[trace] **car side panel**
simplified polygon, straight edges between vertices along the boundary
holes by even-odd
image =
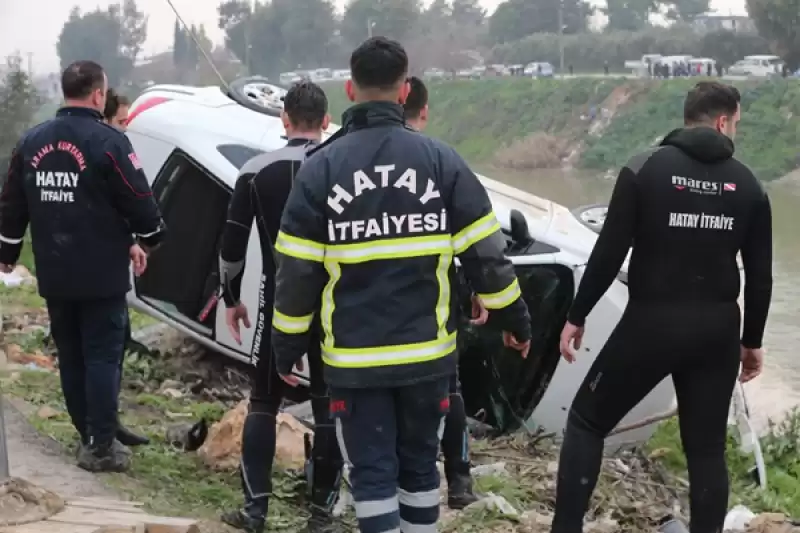
[[[533,413],[531,421],[543,427],[549,432],[554,432],[560,437],[564,429],[567,417],[573,398],[592,364],[621,317],[628,301],[627,287],[619,281],[615,281],[587,318],[582,348],[573,364],[559,364],[547,390]],[[648,417],[668,411],[675,405],[675,392],[670,379],[666,379],[622,419],[621,425],[640,421]],[[641,442],[650,437],[655,429],[656,423],[645,427],[608,438],[607,445],[617,447],[626,443]],[[585,270],[585,265],[574,268],[576,289]],[[642,356],[646,357],[647,346],[642,346]]]

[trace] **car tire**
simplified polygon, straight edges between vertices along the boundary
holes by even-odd
[[[247,77],[239,78],[230,83],[227,93],[230,98],[240,105],[254,111],[273,117],[280,117],[282,110],[277,108],[270,108],[259,105],[247,96],[244,91],[246,86],[253,83],[269,83],[274,86],[267,78],[260,76],[249,76]]]
[[[599,234],[602,229],[605,219],[605,210],[607,210],[608,204],[590,204],[570,210],[572,213],[580,223],[589,229]],[[602,210],[602,219],[600,219],[600,214]]]

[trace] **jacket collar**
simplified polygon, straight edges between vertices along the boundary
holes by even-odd
[[[70,106],[66,106],[59,109],[56,114],[56,117],[73,116],[93,118],[99,120],[103,120],[103,115],[99,111],[84,107]]]
[[[348,132],[366,128],[385,126],[405,126],[404,112],[403,108],[400,104],[389,102],[364,102],[353,106],[344,112],[342,119],[342,128]]]
[[[366,102],[354,105],[345,111],[342,116],[342,127],[324,142],[314,147],[308,152],[309,156],[334,142],[348,133],[361,129],[384,126],[395,126],[411,129],[405,122],[403,106],[389,102]]]
[[[309,145],[314,145],[319,144],[318,140],[300,137],[287,138],[287,146],[291,147]]]

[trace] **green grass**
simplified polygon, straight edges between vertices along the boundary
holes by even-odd
[[[165,440],[165,433],[170,424],[198,420],[204,417],[211,423],[220,419],[227,408],[223,404],[202,401],[189,397],[174,399],[154,393],[139,393],[123,390],[120,401],[123,421],[128,427],[148,435],[152,440],[151,445],[135,449],[131,470],[124,474],[100,474],[104,482],[139,501],[143,501],[150,512],[215,519],[221,510],[239,506],[242,499],[238,475],[234,472],[216,472],[207,467],[195,453],[189,453],[176,449]],[[1,385],[4,393],[20,398],[36,408],[30,420],[38,431],[56,440],[73,456],[77,437],[67,415],[57,375],[40,371],[21,371],[15,373],[13,379],[6,377]],[[302,483],[297,474],[276,469],[271,507],[270,526],[276,530],[297,531],[304,523],[305,514],[300,487]],[[148,357],[129,354],[126,359],[125,378],[149,380],[160,378],[168,372],[163,365]],[[60,413],[52,418],[43,419],[34,414],[42,406],[50,406]]]
[[[742,453],[739,449],[737,436],[732,433],[728,437],[727,458],[731,481],[731,499],[730,506],[740,503],[747,506],[754,512],[781,512],[793,517],[800,517],[800,411],[790,412],[782,424],[772,425],[769,431],[760,441],[767,470],[767,489],[763,490],[758,487],[751,471],[755,466],[755,461],[752,455]],[[686,480],[686,462],[680,442],[677,419],[673,419],[662,424],[647,444],[649,452],[659,457],[659,461],[671,472]]]
[[[534,132],[543,131],[556,134],[569,131],[570,137],[574,134],[572,130],[576,117],[587,112],[591,105],[600,103],[618,86],[626,82],[621,79],[604,79],[582,78],[568,80],[516,78],[512,79],[498,79],[431,82],[429,86],[430,119],[427,133],[451,144],[466,158],[473,162],[488,160],[499,149]],[[325,84],[331,112],[336,121],[350,104],[346,98],[341,84]]]
[[[544,132],[574,141],[587,141],[580,162],[584,168],[602,171],[619,168],[635,154],[651,146],[665,134],[682,123],[683,102],[687,91],[698,80],[680,79],[660,81],[584,78],[565,80],[534,80],[522,78],[430,82],[430,117],[428,133],[451,144],[473,164],[488,162],[499,149],[536,132]],[[752,168],[758,177],[767,181],[783,176],[798,165],[800,129],[800,84],[793,80],[734,82],[742,93],[742,118],[736,140],[737,156]],[[635,96],[623,104],[600,137],[587,137],[585,124],[577,118],[591,106],[600,104],[621,84],[634,90]],[[344,94],[343,83],[325,84],[333,117],[337,121],[350,104]]]
[[[797,141],[800,136],[800,124],[796,118],[800,110],[800,83],[789,80],[777,80],[766,82],[734,82],[742,94],[742,117],[736,137],[737,156],[753,170],[759,178],[768,181],[781,177],[797,166],[799,156]],[[653,84],[650,89],[622,108],[601,137],[588,139],[586,149],[582,155],[582,165],[588,168],[603,170],[622,166],[635,154],[648,148],[672,129],[681,126],[683,102],[687,91],[697,80],[678,79]]]

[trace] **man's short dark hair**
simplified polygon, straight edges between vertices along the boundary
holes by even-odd
[[[397,88],[405,81],[409,63],[406,51],[399,42],[383,37],[371,37],[355,49],[350,58],[351,76],[356,85],[360,88],[387,91]]]
[[[83,60],[74,62],[67,67],[62,74],[61,80],[63,95],[65,99],[81,99],[89,97],[92,92],[103,88],[105,81],[105,76],[103,68],[96,62]]]
[[[428,90],[424,83],[419,77],[412,76],[407,79],[410,85],[410,91],[404,105],[405,114],[406,118],[416,119],[428,103]]]
[[[293,85],[284,97],[284,110],[288,116],[293,126],[309,130],[320,128],[328,110],[328,101],[323,89],[311,81],[305,80]]]
[[[694,88],[689,91],[685,100],[684,109],[684,121],[688,124],[699,123],[717,118],[721,116],[732,116],[736,114],[741,100],[741,95],[736,87],[717,82],[702,81],[696,84]]]
[[[104,117],[110,121],[117,113],[120,107],[126,106],[130,106],[130,101],[126,96],[118,94],[113,88],[109,88],[106,94],[106,106],[104,112]]]

